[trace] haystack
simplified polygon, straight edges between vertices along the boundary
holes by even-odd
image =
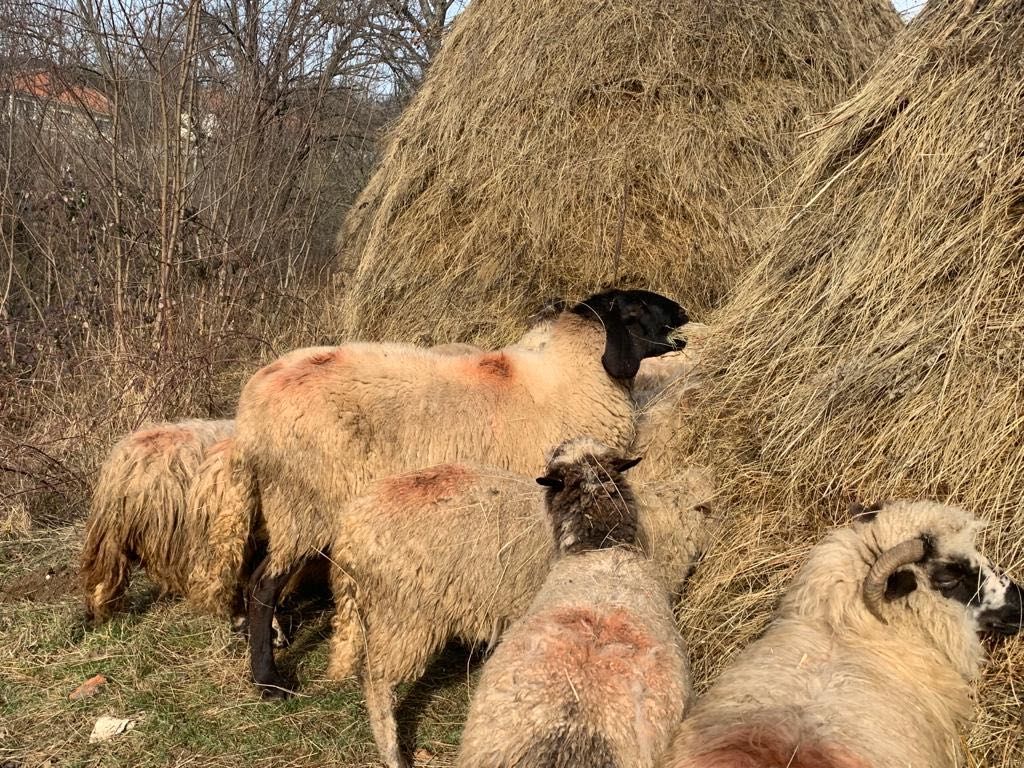
[[[507,340],[538,302],[554,294],[575,298],[609,282],[658,288],[677,296],[697,318],[717,304],[744,264],[789,162],[802,119],[837,102],[902,25],[888,0],[570,0],[474,0],[456,23],[421,90],[392,130],[380,167],[352,211],[339,238],[342,272],[350,272],[345,329],[361,337],[497,343]]]
[[[933,2],[896,42],[856,95],[822,120],[814,147],[805,156],[788,218],[713,322],[718,329],[706,343],[705,392],[664,431],[661,460],[710,462],[726,485],[720,504],[729,529],[699,573],[682,618],[705,678],[767,622],[780,586],[812,542],[833,522],[848,522],[847,501],[926,496],[966,506],[990,522],[987,547],[1020,578],[1024,547],[1024,187],[1024,0]],[[972,755],[965,765],[1007,768],[1024,765],[1020,696],[1024,696],[1024,640],[997,651],[982,695],[983,715],[965,742]]]

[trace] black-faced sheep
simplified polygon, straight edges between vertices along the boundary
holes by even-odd
[[[471,461],[513,471],[536,472],[543,464],[544,448],[574,435],[589,434],[612,446],[626,448],[633,438],[633,411],[628,388],[642,361],[680,346],[668,336],[688,319],[680,306],[667,298],[646,291],[607,291],[557,315],[541,349],[512,348],[473,355],[447,356],[403,345],[358,344],[297,350],[258,371],[245,386],[239,402],[234,469],[252,509],[260,509],[268,538],[268,558],[254,573],[249,616],[252,676],[271,695],[286,692],[285,682],[275,668],[269,637],[270,615],[288,575],[302,560],[330,545],[333,517],[373,479],[448,461]]]
[[[187,493],[207,453],[214,444],[232,435],[234,422],[191,420],[175,423],[154,425],[129,435],[116,444],[103,465],[93,494],[82,555],[80,576],[87,616],[95,620],[107,619],[117,607],[128,585],[132,566],[140,565],[165,594],[185,595],[189,594],[194,549],[205,544],[208,520],[188,513]]]
[[[336,609],[328,675],[338,680],[360,671],[375,738],[389,765],[404,765],[398,752],[395,719],[395,689],[398,684],[420,678],[433,656],[452,640],[493,644],[505,626],[523,614],[543,583],[556,551],[542,491],[531,476],[465,464],[442,465],[377,481],[361,496],[351,502],[338,524],[338,534],[331,551]],[[677,589],[707,542],[709,531],[704,511],[712,488],[704,473],[681,473],[674,482],[635,490],[639,500],[639,540],[666,584]],[[580,461],[613,467],[622,454],[588,440],[573,443]],[[608,489],[594,484],[580,492],[600,496]],[[568,454],[562,452],[554,460],[564,462]]]
[[[666,748],[690,697],[688,665],[660,569],[641,551],[637,502],[620,473],[631,463],[594,454],[592,445],[577,443],[563,446],[553,456],[548,473],[537,481],[548,486],[547,506],[559,555],[527,613],[507,631],[486,666],[473,697],[457,762],[458,768],[534,768],[538,766],[640,768],[652,766]]]
[[[1021,590],[975,549],[976,521],[962,510],[932,502],[890,502],[846,528],[835,531],[812,550],[765,635],[745,650],[698,703],[675,739],[667,766],[674,768],[942,768],[960,766],[958,729],[973,715],[972,686],[984,659],[982,633],[1015,634],[1021,626]]]

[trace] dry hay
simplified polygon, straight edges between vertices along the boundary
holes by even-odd
[[[698,317],[717,303],[743,265],[792,154],[798,128],[808,114],[835,104],[902,26],[888,0],[606,0],[599,2],[475,0],[457,22],[420,91],[392,131],[381,165],[350,213],[339,239],[342,272],[356,270],[350,281],[345,326],[358,337],[434,341],[465,339],[491,344],[506,342],[541,297],[586,295],[607,282],[662,289],[676,296]]]
[[[666,428],[659,460],[710,462],[726,485],[719,505],[728,529],[695,580],[682,616],[704,682],[767,623],[779,591],[808,547],[830,524],[847,522],[847,500],[926,496],[963,505],[990,522],[987,547],[1020,578],[1024,512],[1024,0],[933,3],[899,39],[858,93],[823,120],[814,147],[807,151],[789,218],[714,320],[718,330],[706,344],[705,389],[698,402]],[[966,766],[1024,766],[1020,695],[1024,695],[1024,642],[1017,640],[996,652],[982,691],[983,714],[965,741],[971,751]]]

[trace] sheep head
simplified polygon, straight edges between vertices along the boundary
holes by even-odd
[[[672,338],[674,330],[688,322],[687,313],[678,303],[659,294],[643,290],[622,290],[614,289],[590,297],[573,308],[572,313],[585,317],[597,317],[604,326],[606,334],[606,345],[601,362],[609,375],[615,379],[628,380],[636,376],[641,360],[684,348],[685,340]]]
[[[547,488],[546,502],[559,552],[572,553],[615,546],[637,546],[639,527],[637,505],[631,488],[621,474],[639,462],[640,458],[629,458],[590,438],[576,438],[562,443],[550,453],[545,476],[537,478],[537,482]]]
[[[1024,612],[1021,587],[1000,571],[974,544],[978,525],[964,510],[928,502],[894,501],[860,515],[857,526],[883,546],[864,581],[862,593],[866,606],[876,618],[886,624],[886,605],[907,597],[918,590],[929,590],[939,599],[964,612],[978,634],[1013,635],[1020,631]]]

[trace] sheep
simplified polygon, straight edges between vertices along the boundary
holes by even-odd
[[[339,680],[360,673],[374,736],[389,765],[402,765],[396,750],[394,692],[398,684],[420,678],[433,656],[453,639],[493,646],[506,624],[522,615],[543,583],[556,550],[544,504],[544,492],[531,476],[464,463],[441,465],[379,480],[350,504],[337,522],[337,533],[331,549],[333,589],[336,605],[329,655],[328,677]],[[709,540],[708,509],[712,480],[705,472],[683,472],[672,482],[638,489],[641,540],[667,584],[678,589]],[[587,459],[610,465],[622,458],[609,448],[595,446]]]
[[[102,468],[92,500],[80,573],[87,619],[97,623],[109,618],[123,600],[133,564],[141,566],[160,589],[160,595],[184,597],[197,612],[230,618],[233,630],[243,631],[246,624],[244,588],[255,552],[259,550],[259,535],[250,536],[247,508],[242,507],[229,468],[234,421],[190,420],[151,426],[126,436],[112,449]],[[308,584],[316,581],[315,573],[301,572],[282,590],[283,595],[302,593]],[[288,642],[276,616],[272,621],[273,645],[279,648]],[[225,551],[213,548],[216,542],[231,542]]]
[[[525,615],[508,630],[486,665],[471,703],[456,765],[460,768],[531,768],[535,766],[643,768],[654,765],[681,719],[691,695],[688,664],[661,572],[642,552],[638,535],[638,510],[634,495],[620,474],[632,464],[618,455],[598,452],[589,440],[560,445],[540,482],[547,487],[547,508],[559,556]]]
[[[258,371],[246,384],[239,400],[233,469],[251,509],[260,511],[268,542],[268,556],[252,575],[249,600],[250,664],[254,681],[270,696],[287,696],[285,680],[276,669],[269,639],[270,618],[283,584],[295,567],[330,544],[331,519],[373,479],[448,461],[473,461],[513,471],[536,471],[543,463],[543,447],[578,434],[589,434],[615,447],[626,447],[633,438],[633,414],[628,387],[642,360],[682,346],[668,335],[688,319],[677,303],[652,292],[610,290],[558,314],[541,349],[528,350],[516,346],[477,355],[445,356],[403,345],[357,344],[296,350]]]
[[[184,595],[189,592],[193,549],[200,541],[207,521],[193,518],[187,512],[187,493],[205,455],[212,445],[233,433],[233,421],[188,420],[176,423],[157,424],[128,435],[115,445],[103,465],[92,498],[81,559],[80,577],[87,617],[95,622],[107,619],[121,602],[128,585],[132,564],[142,565],[164,594]]]
[[[685,338],[685,349],[658,357],[644,360],[634,381],[633,398],[636,414],[636,436],[631,451],[644,457],[644,461],[631,476],[633,482],[653,483],[663,478],[672,476],[680,462],[687,459],[680,457],[681,431],[685,431],[703,384],[701,358],[706,339],[711,330],[708,326],[690,322],[679,331]]]
[[[678,733],[666,764],[671,768],[929,768],[960,765],[958,730],[973,714],[972,688],[984,659],[981,634],[1015,635],[1021,627],[1021,589],[975,549],[976,521],[964,510],[926,501],[894,501],[878,506],[848,527],[836,530],[812,549],[764,636],[747,648],[698,702]]]

